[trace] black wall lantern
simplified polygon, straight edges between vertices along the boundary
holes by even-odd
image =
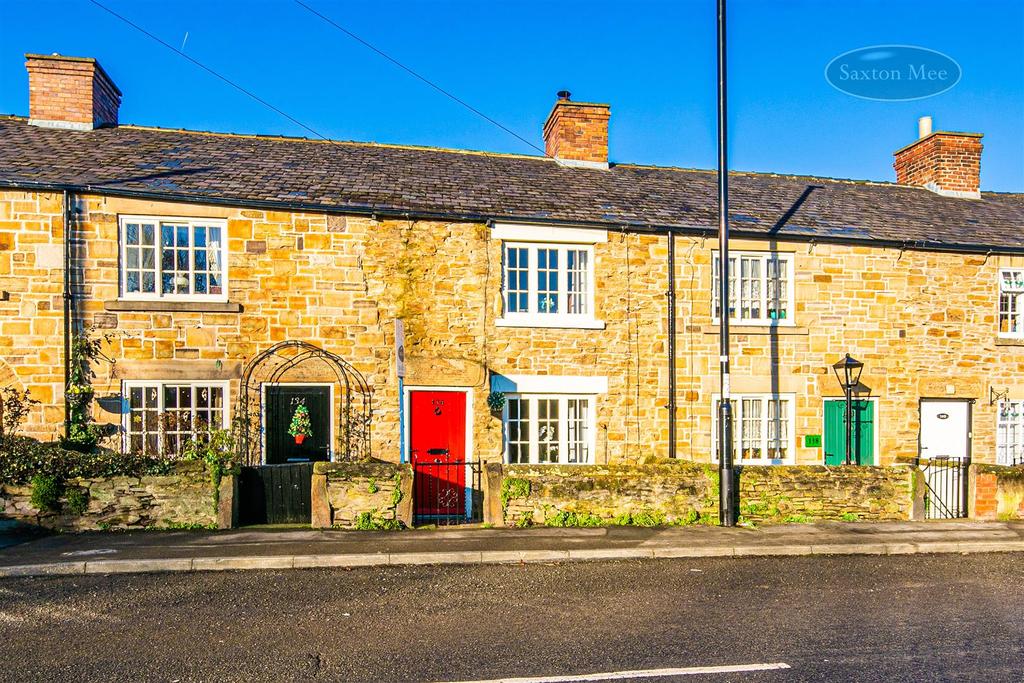
[[[852,413],[852,395],[854,390],[859,384],[864,365],[863,363],[853,358],[847,353],[844,358],[837,362],[832,366],[838,380],[844,391],[846,405],[845,410],[846,445],[845,464],[851,465],[853,424]]]

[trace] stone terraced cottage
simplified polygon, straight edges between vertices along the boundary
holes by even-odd
[[[279,463],[366,455],[388,461],[428,458],[513,463],[630,463],[656,456],[710,462],[718,375],[716,305],[712,298],[716,266],[716,180],[714,172],[610,162],[608,155],[609,106],[558,98],[542,130],[549,157],[164,129],[118,123],[119,89],[94,59],[29,55],[30,115],[0,117],[0,384],[26,389],[40,402],[25,431],[44,440],[58,436],[65,420],[66,342],[79,329],[109,334],[97,371],[95,420],[112,425],[113,441],[130,450],[174,449],[197,425],[241,423],[249,463]],[[977,462],[1008,462],[1024,455],[1024,195],[980,192],[981,134],[926,131],[895,154],[896,184],[736,172],[731,179],[733,390],[737,404],[736,457],[740,464],[820,464],[844,459],[842,393],[830,366],[848,352],[865,364],[857,401],[856,456],[865,464],[888,464],[926,455],[972,455]],[[310,417],[302,440],[292,433],[299,405]],[[675,452],[670,452],[670,405],[675,404]],[[674,353],[676,392],[670,393],[669,355]],[[675,339],[668,337],[671,299],[675,307]],[[161,413],[179,416],[172,429],[162,427]]]

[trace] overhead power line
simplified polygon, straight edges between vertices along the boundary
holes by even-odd
[[[300,0],[294,0],[296,4],[392,63],[424,83],[515,138],[544,155],[548,156],[544,150],[517,133],[460,98],[399,61],[359,36]]]
[[[195,59],[124,16],[107,7],[96,0],[88,0],[93,4],[143,34],[239,91],[297,125],[321,139],[329,141],[327,137],[308,125],[299,120],[242,86]]]

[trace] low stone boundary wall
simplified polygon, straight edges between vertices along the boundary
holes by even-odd
[[[974,464],[969,467],[969,509],[973,518],[981,520],[1017,520],[1024,519],[1024,466],[1005,466],[982,464]]]
[[[666,460],[651,464],[595,466],[490,464],[485,467],[485,521],[495,525],[597,526],[623,524],[646,526],[718,523],[718,473],[715,465]],[[806,522],[824,520],[906,520],[923,518],[923,485],[919,471],[912,467],[744,466],[739,474],[740,519],[756,523]]]
[[[739,474],[739,512],[741,517],[757,523],[797,522],[827,520],[851,521],[866,520],[874,521],[923,519],[923,481],[919,469],[909,466],[898,465],[889,467],[857,466],[743,466]]]
[[[411,465],[390,463],[376,460],[330,463],[321,461],[314,465],[311,496],[312,508],[312,524],[313,528],[394,529],[412,526],[412,496],[413,474]]]
[[[215,490],[213,478],[202,461],[177,462],[170,474],[155,476],[70,479],[63,484],[63,493],[55,510],[39,510],[32,505],[32,486],[0,484],[0,516],[61,531],[72,531],[118,529],[230,527],[233,521],[235,477],[229,474],[222,478],[219,490]]]

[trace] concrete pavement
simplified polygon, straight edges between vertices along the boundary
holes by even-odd
[[[1024,552],[1024,522],[981,522],[950,520],[929,522],[855,523],[827,523],[767,526],[756,529],[695,526],[651,529],[631,527],[580,529],[543,528],[523,529],[492,529],[459,527],[392,532],[255,528],[215,532],[177,531],[112,532],[56,535],[0,549],[0,577],[251,569],[283,569],[441,564],[481,564],[629,559],[804,555],[892,555],[926,553]]]

